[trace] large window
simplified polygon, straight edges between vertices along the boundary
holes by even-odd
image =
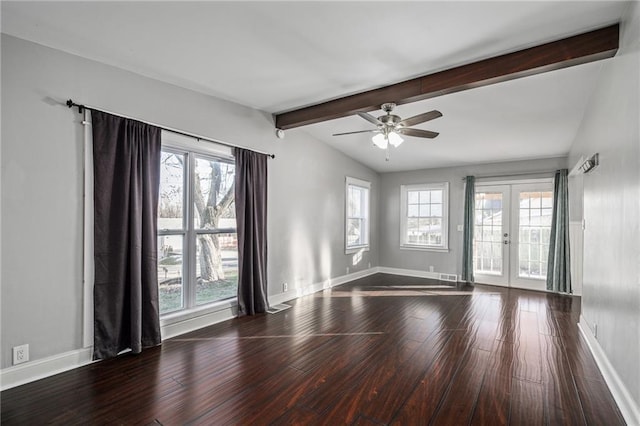
[[[442,250],[448,250],[448,183],[405,185],[401,186],[401,246],[407,248]]]
[[[345,245],[346,253],[353,253],[360,250],[369,250],[369,199],[370,183],[365,181],[349,177],[346,177],[346,208],[345,231]]]
[[[160,304],[160,313],[163,314],[192,308],[237,296],[237,246],[233,183],[235,169],[232,160],[181,148],[177,149],[165,146],[161,158],[161,177],[158,213],[158,273]]]

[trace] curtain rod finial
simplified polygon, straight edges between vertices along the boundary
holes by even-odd
[[[66,105],[70,108],[74,107],[74,106],[78,107],[78,111],[79,113],[83,113],[84,107],[84,105],[82,105],[74,103],[72,99],[68,99],[66,103]]]

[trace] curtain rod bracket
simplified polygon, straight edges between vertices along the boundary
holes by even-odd
[[[73,108],[74,106],[78,108],[78,112],[81,114],[82,114],[85,108],[84,105],[74,103],[71,98],[70,100],[67,100],[66,104],[69,108]]]

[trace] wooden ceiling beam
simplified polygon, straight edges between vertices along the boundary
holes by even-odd
[[[399,105],[528,76],[613,57],[619,48],[619,23],[611,26],[514,52],[482,60],[398,83],[275,115],[276,128],[284,130],[356,114],[358,112],[367,112],[379,109],[382,103],[393,102]]]

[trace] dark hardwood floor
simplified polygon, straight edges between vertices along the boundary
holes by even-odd
[[[456,288],[431,280],[379,274],[290,302],[292,308],[276,314],[234,319],[169,340],[136,356],[124,355],[5,391],[1,395],[2,424],[186,424],[219,425],[233,424],[372,425],[501,425],[621,425],[625,424],[576,325],[580,309],[580,298],[487,286]]]

